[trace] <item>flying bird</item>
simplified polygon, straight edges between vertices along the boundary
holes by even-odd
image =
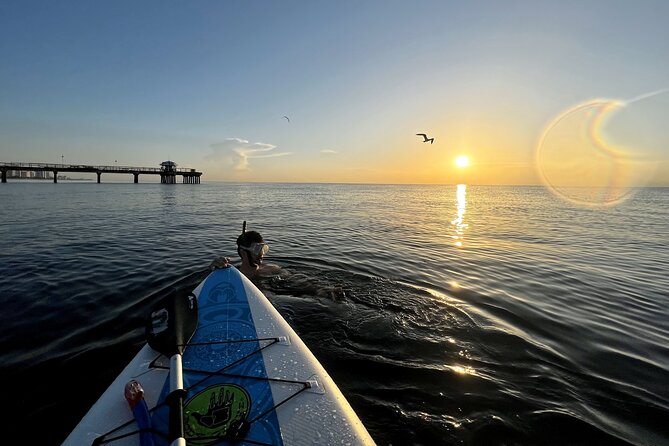
[[[432,144],[434,140],[434,138],[428,138],[426,134],[422,133],[418,134],[415,135],[419,136],[423,136],[424,140],[423,142],[428,142],[428,141]]]
[[[287,116],[283,116],[283,118],[287,119],[288,122],[290,122],[290,120]]]

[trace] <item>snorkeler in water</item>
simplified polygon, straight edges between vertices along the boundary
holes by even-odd
[[[246,231],[246,221],[244,221],[242,233],[237,239],[237,251],[242,263],[237,266],[240,271],[250,279],[256,278],[260,276],[270,275],[279,273],[281,269],[278,265],[264,264],[263,259],[269,250],[269,245],[265,243],[260,233],[256,231]],[[224,268],[230,266],[230,259],[226,257],[218,257],[211,263],[210,268]]]

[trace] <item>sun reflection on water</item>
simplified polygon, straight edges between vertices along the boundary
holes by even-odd
[[[476,370],[471,367],[467,366],[463,366],[456,365],[452,366],[449,366],[450,369],[455,372],[462,375],[476,375]]]
[[[466,209],[466,184],[458,184],[456,191],[456,203],[457,215],[455,219],[451,221],[451,225],[454,225],[455,233],[452,237],[454,240],[454,245],[459,248],[463,246],[464,238],[464,233],[469,226],[464,222],[464,218]]]

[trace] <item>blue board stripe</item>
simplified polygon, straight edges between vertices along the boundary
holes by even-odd
[[[233,268],[215,270],[206,280],[198,298],[199,325],[190,343],[207,343],[225,341],[253,340],[249,342],[240,342],[206,345],[192,345],[185,350],[183,361],[183,368],[215,372],[224,368],[226,373],[238,375],[267,378],[262,352],[255,353],[268,341],[259,342],[240,272]],[[264,380],[222,376],[212,376],[205,379],[206,374],[185,372],[183,385],[189,390],[184,407],[186,437],[189,445],[221,445],[234,443],[225,441],[197,440],[197,436],[220,435],[230,431],[233,420],[243,417],[249,421],[273,407],[274,403],[269,382]],[[259,443],[283,445],[275,411],[269,413],[251,424],[245,438]],[[167,426],[167,409],[156,411],[154,418],[154,426],[159,429]],[[167,383],[161,395],[162,402],[169,391]],[[238,441],[236,445],[245,443]]]

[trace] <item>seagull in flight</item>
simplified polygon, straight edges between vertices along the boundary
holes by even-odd
[[[283,118],[287,119],[288,122],[290,122],[290,119],[286,116],[284,114]]]
[[[426,134],[422,133],[416,134],[418,136],[423,136],[424,140],[423,142],[428,142],[429,140],[430,144],[432,144],[434,140],[434,138],[428,138]]]

